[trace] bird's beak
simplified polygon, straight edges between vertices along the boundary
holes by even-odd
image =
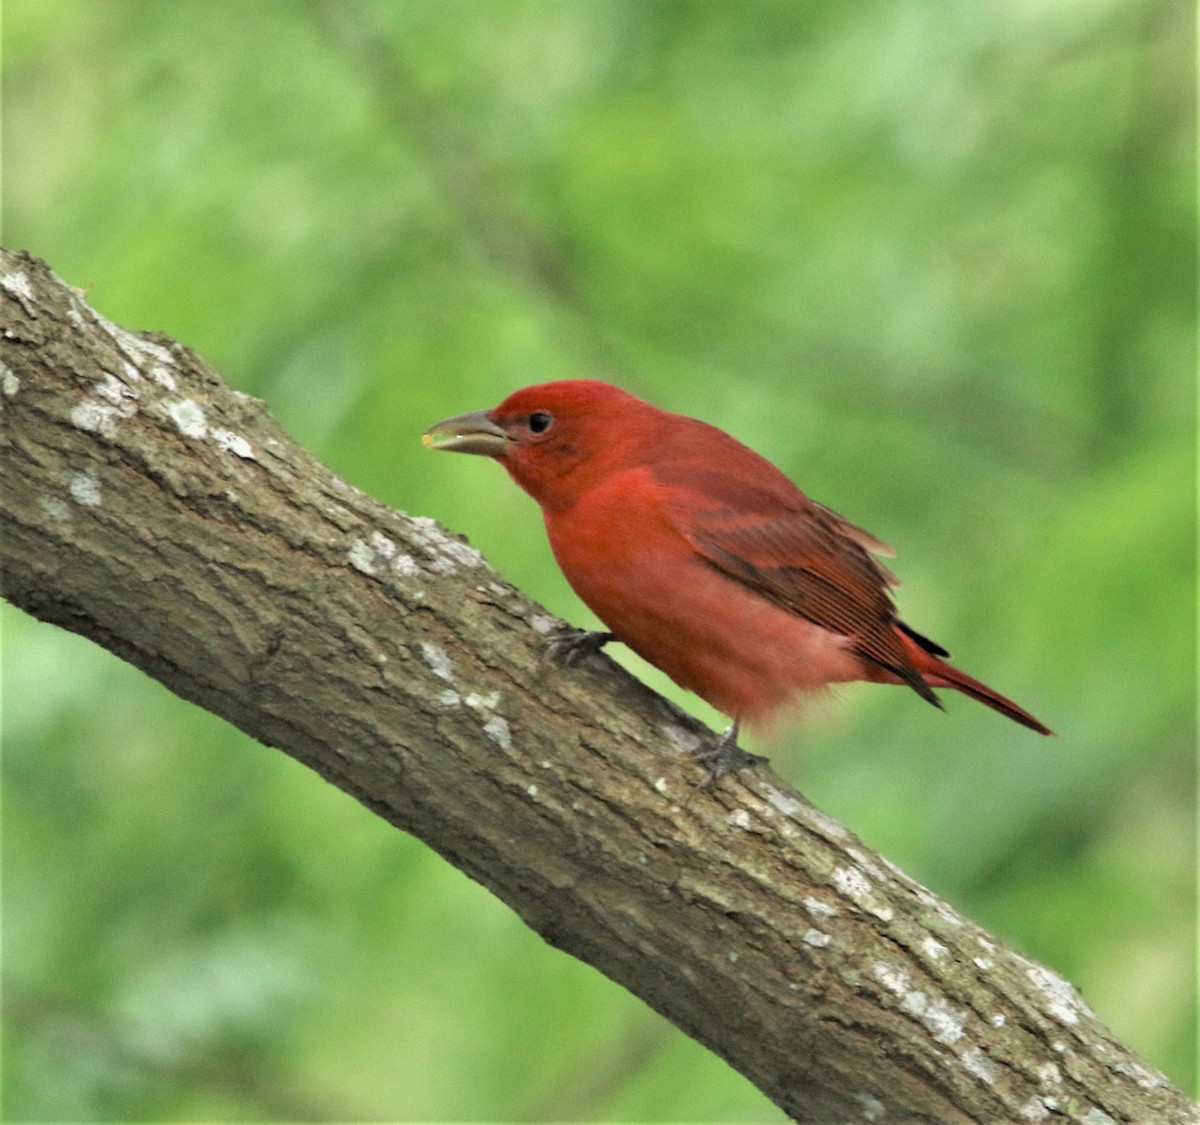
[[[433,425],[422,436],[423,444],[432,449],[453,451],[488,456],[502,456],[505,450],[514,440],[505,431],[490,420],[487,411],[478,411],[448,418]]]

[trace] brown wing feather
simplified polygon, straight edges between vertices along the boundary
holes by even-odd
[[[718,471],[660,467],[653,472],[678,498],[672,506],[680,530],[707,563],[787,609],[832,632],[850,638],[856,654],[896,674],[929,701],[939,705],[935,695],[913,663],[896,631],[899,624],[888,589],[898,582],[869,552],[888,549],[884,544],[828,508],[810,500],[795,486],[760,488]]]

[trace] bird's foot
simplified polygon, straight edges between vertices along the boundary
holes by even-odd
[[[745,751],[737,744],[739,724],[735,722],[724,732],[715,749],[697,753],[693,756],[708,769],[704,779],[694,784],[700,788],[707,788],[715,784],[721,777],[750,768],[767,761],[766,757]]]
[[[546,648],[547,655],[568,665],[574,664],[580,660],[598,653],[604,645],[616,639],[614,634],[610,632],[565,629],[549,637]]]

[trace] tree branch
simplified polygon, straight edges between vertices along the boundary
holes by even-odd
[[[230,389],[191,351],[162,337],[133,334],[106,321],[35,258],[0,250],[4,597],[36,616],[87,636],[260,741],[282,749],[398,827],[414,834],[505,901],[546,940],[595,966],[729,1062],[798,1121],[1155,1123],[1194,1122],[1198,1108],[1110,1036],[1066,982],[1001,944],[858,841],[764,769],[702,792],[691,786],[704,772],[685,753],[713,736],[602,656],[567,669],[545,662],[543,635],[558,622],[501,580],[469,546],[427,521],[390,510],[340,481],[287,437],[261,403]]]

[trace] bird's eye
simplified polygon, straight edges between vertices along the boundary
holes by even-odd
[[[550,427],[554,420],[553,416],[547,412],[539,411],[532,413],[529,417],[528,424],[530,431],[534,434],[541,434],[546,432]]]

